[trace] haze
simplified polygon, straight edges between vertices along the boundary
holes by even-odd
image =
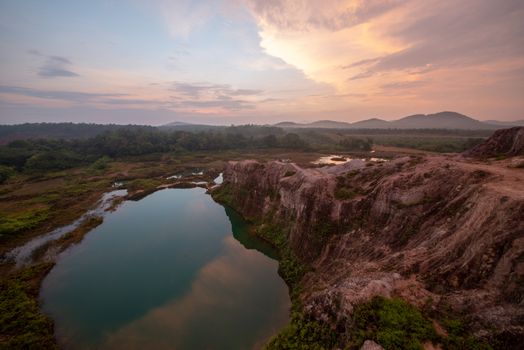
[[[81,1],[26,1],[0,2],[0,123],[59,121],[110,123],[162,124],[174,121],[217,124],[270,123],[287,120],[300,122],[327,119],[349,122],[374,117],[393,119],[410,114],[454,110],[479,119],[517,120],[524,116],[524,2],[519,0],[407,1],[312,0],[308,1],[242,0],[194,1],[185,0]]]

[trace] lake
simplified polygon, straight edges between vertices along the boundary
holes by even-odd
[[[41,295],[44,310],[54,321],[59,344],[69,349],[257,349],[288,322],[290,304],[287,287],[277,272],[276,252],[268,245],[248,233],[248,225],[237,213],[214,202],[203,188],[187,189],[166,189],[152,194],[137,202],[125,201],[116,211],[106,214],[103,224],[88,233],[82,242],[63,253],[43,283]]]

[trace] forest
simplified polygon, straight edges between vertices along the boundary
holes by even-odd
[[[375,143],[386,146],[404,147],[436,152],[460,152],[482,141],[485,132],[443,130],[403,130],[396,133],[390,130],[358,130],[324,129],[286,129],[270,126],[247,125],[224,127],[216,127],[203,131],[179,130],[175,128],[159,128],[148,126],[129,125],[125,126],[109,125],[60,123],[56,124],[46,123],[42,124],[24,124],[20,126],[1,126],[0,139],[4,140],[15,139],[0,146],[0,183],[19,171],[30,174],[61,170],[90,164],[101,165],[109,159],[119,159],[163,153],[181,153],[199,151],[248,150],[259,149],[282,149],[298,151],[353,152],[369,152]],[[68,138],[61,137],[68,133]]]

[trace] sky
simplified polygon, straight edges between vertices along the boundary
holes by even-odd
[[[515,120],[524,118],[524,0],[514,0],[177,0],[0,0],[0,123],[9,124],[27,122],[80,122],[159,125],[175,121],[212,124],[272,123],[282,121],[304,122],[327,119],[351,122],[375,117],[390,120],[413,114],[452,110],[479,119]]]

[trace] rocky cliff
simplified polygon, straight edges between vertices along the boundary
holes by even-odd
[[[431,310],[435,313],[450,312],[464,319],[475,336],[486,339],[507,348],[518,348],[524,338],[524,170],[507,167],[508,161],[500,161],[489,164],[463,160],[461,156],[401,157],[384,163],[355,160],[342,165],[320,168],[307,168],[284,162],[261,163],[254,161],[230,162],[224,173],[224,182],[220,191],[227,194],[228,202],[248,219],[282,228],[290,248],[307,270],[300,280],[300,300],[304,312],[314,319],[330,324],[343,337],[350,337],[353,312],[356,306],[368,301],[375,296],[399,297],[421,309]]]
[[[466,156],[475,157],[511,156],[524,155],[524,127],[514,127],[507,129],[502,129],[497,131],[485,142],[464,153]]]

